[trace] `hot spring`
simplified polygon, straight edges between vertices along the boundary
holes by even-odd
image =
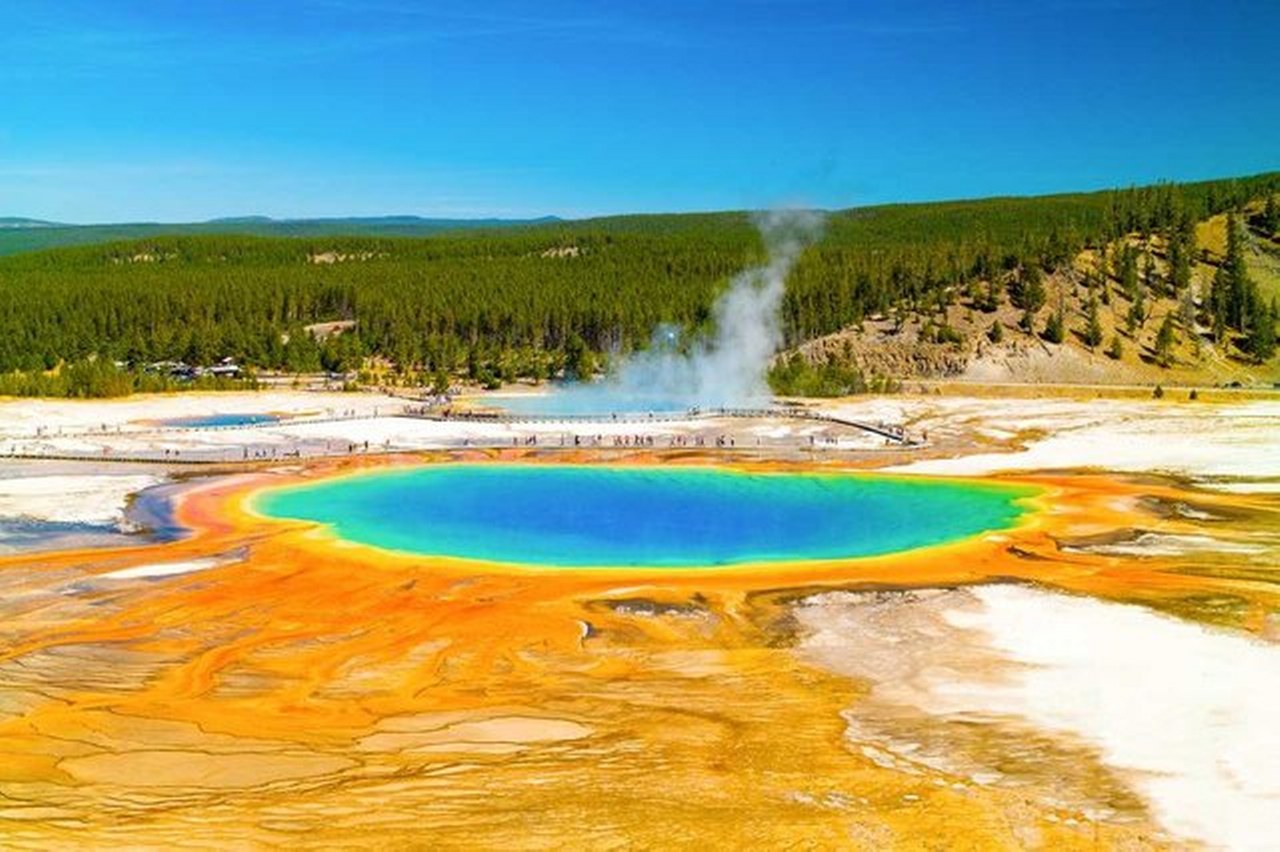
[[[1034,489],[1013,485],[845,473],[758,473],[720,468],[489,464],[446,464],[385,470],[266,490],[254,497],[254,509],[271,517],[318,522],[348,541],[414,554],[550,567],[662,567],[674,569],[778,561],[835,560],[885,554],[953,541],[1013,525],[1025,511],[1024,500]]]
[[[184,428],[224,428],[248,426],[278,422],[280,418],[274,415],[251,413],[242,414],[231,413],[172,418],[161,421],[162,425],[169,427]]]

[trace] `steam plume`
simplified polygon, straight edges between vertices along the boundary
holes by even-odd
[[[626,359],[610,376],[598,382],[577,384],[544,399],[538,408],[557,413],[592,413],[697,407],[742,407],[766,404],[771,399],[766,376],[770,360],[783,341],[779,314],[787,276],[804,249],[819,237],[823,221],[821,213],[802,210],[783,210],[758,214],[755,218],[769,256],[765,264],[739,272],[713,306],[714,331],[682,348],[679,331],[665,325],[656,330],[652,346]]]

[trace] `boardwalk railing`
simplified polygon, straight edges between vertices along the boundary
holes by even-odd
[[[425,407],[407,407],[399,416],[446,421],[464,421],[508,424],[571,423],[631,423],[686,422],[691,420],[735,418],[748,419],[796,419],[835,424],[868,432],[905,445],[918,443],[901,428],[887,424],[873,424],[796,407],[752,408],[697,408],[682,412],[625,412],[602,414],[569,413],[563,414],[507,413],[496,411],[439,410]]]
[[[685,412],[622,413],[603,415],[570,414],[564,415],[441,410],[424,406],[391,406],[373,413],[354,411],[340,415],[209,426],[176,426],[124,431],[101,430],[0,438],[0,458],[40,460],[159,463],[174,465],[236,464],[371,454],[441,450],[533,448],[544,449],[677,449],[758,450],[767,448],[797,450],[841,449],[839,441],[830,437],[804,436],[742,438],[732,434],[713,436],[678,432],[634,435],[582,435],[570,429],[563,432],[504,436],[441,437],[406,443],[387,441],[377,444],[337,437],[300,438],[287,445],[271,442],[152,449],[99,447],[92,450],[67,449],[54,444],[59,438],[124,436],[133,437],[174,432],[258,430],[298,425],[395,418],[490,423],[515,427],[538,424],[628,424],[687,423],[694,420],[783,418],[833,424],[867,432],[906,448],[923,446],[899,427],[858,421],[800,408],[732,408],[698,409]]]
[[[404,415],[405,411],[415,406],[406,405],[376,406],[371,410],[352,410],[348,412],[274,417],[270,419],[241,422],[195,425],[189,424],[168,424],[161,422],[141,426],[134,424],[105,425],[101,427],[69,430],[63,428],[39,427],[34,433],[6,435],[0,436],[0,441],[129,435],[200,433],[278,428],[284,426],[347,422],[361,420],[373,420]]]

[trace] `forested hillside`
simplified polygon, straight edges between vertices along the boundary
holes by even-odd
[[[528,220],[423,218],[415,216],[280,219],[258,216],[247,216],[188,223],[132,223],[73,225],[14,217],[0,217],[0,256],[52,248],[145,238],[163,235],[231,234],[288,237],[308,237],[332,235],[359,235],[381,237],[411,237],[482,228],[517,227],[549,221],[555,217]]]
[[[0,374],[9,374],[0,392],[49,392],[38,378],[87,364],[119,364],[131,376],[152,362],[174,360],[198,365],[231,356],[253,368],[302,372],[380,366],[397,381],[439,383],[462,371],[479,381],[587,372],[596,355],[644,346],[657,323],[695,327],[708,321],[711,302],[734,273],[763,257],[762,245],[747,213],[615,217],[419,238],[311,237],[285,239],[222,235],[175,235],[31,253],[0,259]],[[999,304],[1026,299],[1018,285],[1071,264],[1085,247],[1106,245],[1128,234],[1160,235],[1173,252],[1193,250],[1185,235],[1197,222],[1280,193],[1280,173],[1246,178],[1095,193],[859,208],[830,214],[823,239],[804,254],[790,279],[783,309],[788,345],[795,345],[890,311],[922,314],[974,293]],[[1223,283],[1233,295],[1209,307],[1224,329],[1247,341],[1260,324],[1272,320],[1266,300]],[[337,322],[340,333],[312,334],[306,327]],[[64,381],[51,392],[96,393],[102,389],[72,387]]]

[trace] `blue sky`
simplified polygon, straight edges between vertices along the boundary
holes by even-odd
[[[1049,0],[1045,2],[833,2],[829,0],[539,0],[532,2],[441,0],[0,0],[0,213],[70,221],[187,220],[234,214],[511,216],[739,208],[793,203],[836,208],[882,202],[1045,192],[1280,169],[1280,2]]]

